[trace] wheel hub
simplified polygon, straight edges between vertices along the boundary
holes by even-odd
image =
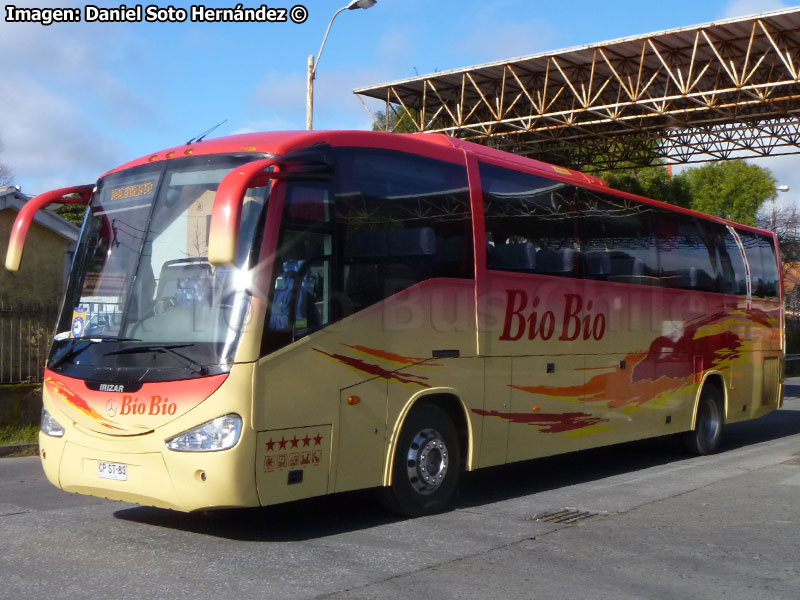
[[[440,433],[433,429],[424,429],[417,434],[411,442],[407,455],[407,469],[409,480],[413,488],[418,492],[425,495],[431,494],[437,490],[445,478],[449,465],[449,454],[445,443]]]

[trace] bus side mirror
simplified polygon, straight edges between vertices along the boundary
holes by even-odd
[[[220,182],[212,209],[208,249],[208,260],[212,265],[222,267],[234,265],[237,254],[242,205],[248,188],[266,186],[270,180],[318,179],[329,180],[333,173],[333,162],[323,151],[317,148],[302,150],[286,155],[246,163],[228,173]],[[271,166],[282,170],[267,171]]]
[[[212,265],[221,267],[233,265],[236,259],[243,201],[248,188],[264,186],[270,178],[270,174],[264,171],[277,163],[275,158],[254,161],[240,166],[234,169],[223,178],[218,188],[212,210],[209,236],[208,259]]]
[[[57,189],[39,195],[28,201],[22,208],[16,218],[12,228],[7,251],[5,266],[7,270],[14,272],[18,271],[20,265],[25,242],[30,226],[37,211],[51,203],[68,204],[88,204],[94,189],[94,185],[83,185]]]

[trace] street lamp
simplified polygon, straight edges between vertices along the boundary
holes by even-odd
[[[776,213],[776,205],[775,207],[776,196],[773,196],[772,201],[772,211],[771,228],[774,232],[775,229]],[[784,193],[789,191],[790,189],[788,185],[780,185],[776,187],[776,191]]]
[[[368,9],[376,4],[378,0],[352,0],[349,4],[336,11],[331,19],[322,42],[319,52],[315,60],[313,55],[308,56],[307,104],[307,113],[306,126],[307,130],[312,130],[313,114],[313,88],[316,71],[323,50],[334,20],[339,14],[345,10]]]

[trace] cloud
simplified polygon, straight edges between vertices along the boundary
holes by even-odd
[[[140,40],[117,24],[62,24],[46,27],[35,24],[9,23],[2,21],[0,25],[0,55],[3,59],[3,93],[0,97],[0,130],[5,146],[2,160],[14,168],[17,183],[24,184],[28,191],[38,191],[56,185],[94,180],[101,173],[127,157],[123,144],[109,136],[106,131],[124,129],[132,130],[153,124],[157,116],[152,102],[119,76],[125,66],[137,62],[141,47]]]
[[[785,3],[779,0],[733,0],[725,7],[725,17],[729,18],[747,16],[760,13],[784,9],[789,7]]]
[[[90,119],[80,113],[74,104],[65,98],[30,79],[15,78],[13,92],[0,95],[0,129],[5,147],[3,159],[17,174],[17,182],[21,184],[30,192],[42,192],[46,188],[95,180],[101,173],[122,161],[125,154],[120,143],[98,131]],[[39,189],[27,189],[31,184]]]
[[[153,120],[155,111],[151,101],[135,91],[115,75],[115,65],[135,60],[136,40],[112,24],[96,27],[85,23],[46,27],[30,24],[5,24],[0,24],[0,55],[14,57],[4,67],[4,77],[35,74],[36,78],[48,87],[77,98],[90,95],[102,104],[109,117],[121,126],[132,127]]]

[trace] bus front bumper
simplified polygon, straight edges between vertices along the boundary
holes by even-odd
[[[243,436],[233,449],[216,452],[175,452],[168,450],[119,452],[101,448],[105,444],[67,441],[40,433],[40,454],[44,470],[50,482],[65,491],[187,512],[206,509],[259,506],[252,464],[254,450],[252,446],[254,436]],[[115,474],[119,479],[101,477],[101,462],[106,467],[110,465],[124,465],[124,478],[118,470]],[[108,475],[107,468],[103,472]]]

